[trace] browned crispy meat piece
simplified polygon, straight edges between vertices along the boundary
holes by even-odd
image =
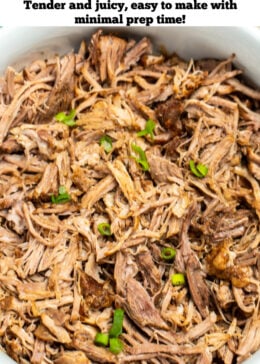
[[[82,311],[88,310],[89,308],[96,309],[102,309],[108,307],[110,307],[114,299],[111,289],[105,284],[99,283],[94,279],[83,272],[80,272],[80,277],[79,281],[81,294],[83,298],[82,303]]]
[[[184,125],[180,119],[181,115],[184,110],[184,105],[182,101],[178,100],[173,97],[172,97],[167,100],[167,101],[160,103],[156,109],[156,114],[163,127],[168,130],[171,130],[174,134],[179,135],[183,133]]]
[[[66,110],[70,107],[72,100],[74,96],[75,78],[75,72],[76,62],[74,54],[70,54],[61,59],[62,60],[57,59],[56,72],[56,76],[55,83],[50,93],[42,111],[36,118],[38,118],[40,122],[44,122],[48,121],[52,119],[54,115],[61,111]]]

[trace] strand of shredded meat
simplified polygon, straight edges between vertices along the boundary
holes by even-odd
[[[241,79],[241,71],[233,67],[234,55],[223,61],[211,60],[185,61],[174,55],[156,54],[149,39],[144,38],[137,42],[97,31],[88,44],[83,42],[78,52],[30,64],[19,72],[9,67],[0,81],[0,219],[0,346],[19,364],[153,363],[200,364],[222,363],[229,364],[242,362],[260,347],[259,283],[260,273],[260,183],[260,92],[245,85]],[[93,344],[97,332],[107,332],[111,326],[115,307],[122,307],[125,312],[122,340],[125,348],[118,356],[106,349]],[[55,114],[76,109],[76,125],[71,127],[56,121]],[[207,167],[209,171],[204,178],[197,178],[189,168],[190,159]],[[145,152],[149,169],[145,172],[132,149],[135,144]],[[161,257],[162,247],[173,247],[177,253],[173,263],[166,263]],[[148,118],[155,122],[154,139],[149,135],[138,138],[137,133],[145,128]],[[62,185],[72,199],[56,205],[50,198],[57,195]],[[173,287],[170,277],[177,272],[186,275],[186,284]],[[107,153],[99,141],[105,134],[112,139],[112,150]],[[112,235],[108,237],[99,234],[98,225],[104,222],[109,223]]]

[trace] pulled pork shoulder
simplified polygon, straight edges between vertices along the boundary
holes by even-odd
[[[234,55],[225,61],[207,60],[187,62],[177,57],[153,53],[151,41],[147,37],[137,42],[97,31],[92,37],[88,46],[84,41],[78,52],[51,59],[35,61],[19,72],[9,67],[0,81],[0,219],[0,346],[18,363],[48,364],[129,363],[175,363],[184,364],[207,363],[241,363],[259,348],[260,317],[259,312],[260,284],[260,234],[259,229],[260,207],[260,92],[245,85],[241,79],[241,71],[233,68]],[[117,355],[93,343],[97,332],[109,332],[116,307],[121,307],[125,313],[121,338],[124,349]],[[67,125],[56,119],[57,112],[67,114],[75,113],[74,122]],[[164,260],[160,252],[166,247],[176,250],[176,255],[172,261]],[[171,278],[176,272],[184,276],[184,284],[174,285]],[[107,234],[100,233],[100,223],[112,230]],[[198,173],[198,165],[202,166],[203,174]]]

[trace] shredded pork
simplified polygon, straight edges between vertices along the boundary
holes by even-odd
[[[260,273],[260,146],[260,92],[245,85],[241,78],[242,71],[233,67],[234,55],[223,61],[213,60],[185,61],[174,55],[156,54],[149,39],[130,40],[97,31],[88,44],[82,42],[79,52],[32,63],[19,72],[9,67],[0,81],[0,215],[0,342],[3,349],[18,363],[52,364],[125,363],[175,363],[182,364],[241,363],[260,347],[259,283]],[[97,332],[108,332],[112,322],[113,312],[117,306],[125,310],[122,339],[124,350],[118,356],[93,343]],[[71,127],[56,121],[55,114],[76,110],[76,125]],[[199,179],[189,168],[190,159],[207,167],[209,173]],[[165,262],[161,256],[162,247],[173,247],[176,251],[174,262]],[[137,145],[146,155],[148,168],[144,171],[132,146]],[[136,136],[145,126],[149,118],[155,123],[154,135]],[[63,203],[54,203],[51,198],[58,195],[61,185],[71,198]],[[184,273],[186,284],[175,286],[170,282],[173,273]],[[104,222],[110,224],[112,236],[101,235],[97,227]],[[112,140],[112,149],[106,153],[100,141],[105,134]]]

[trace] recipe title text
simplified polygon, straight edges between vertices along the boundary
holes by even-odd
[[[31,0],[22,0],[24,5],[24,9],[30,11],[61,11],[70,11],[72,24],[79,25],[93,24],[96,25],[123,25],[127,26],[140,25],[146,26],[155,25],[181,25],[189,24],[189,15],[195,10],[198,12],[205,12],[210,11],[217,12],[229,10],[234,11],[238,9],[237,1],[233,0],[203,1],[196,0],[190,1],[162,1],[158,2],[130,1],[119,2],[115,0],[93,0],[66,2],[66,1],[49,0],[45,1],[41,0],[37,1]]]

